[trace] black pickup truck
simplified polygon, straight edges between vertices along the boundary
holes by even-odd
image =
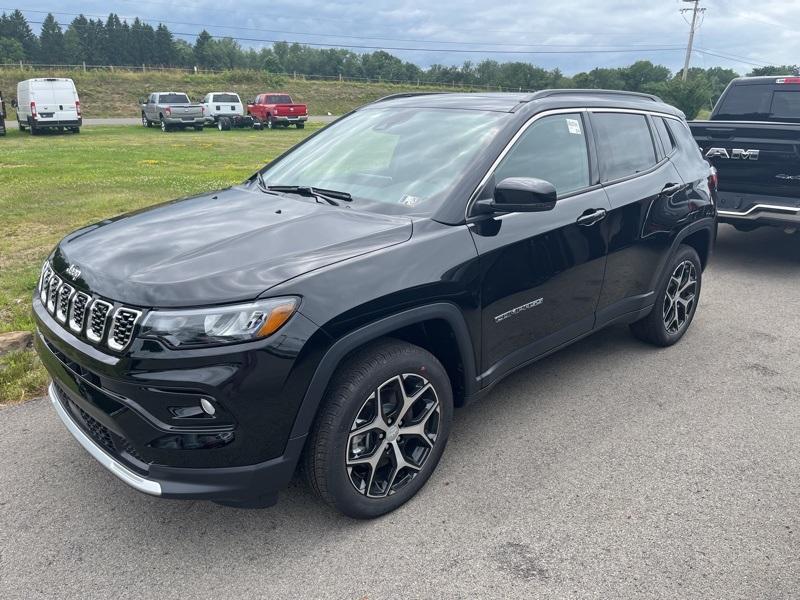
[[[778,226],[794,233],[800,225],[800,77],[792,76],[739,78],[732,81],[721,96],[707,121],[694,121],[689,124],[693,134],[707,160],[717,169],[719,180],[719,196],[718,213],[719,221],[732,224],[739,230],[748,231],[764,225]]]

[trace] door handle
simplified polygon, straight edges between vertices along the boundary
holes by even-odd
[[[664,195],[671,196],[683,189],[683,184],[668,184],[662,189],[661,194]]]
[[[578,218],[576,222],[580,225],[585,226],[591,226],[604,219],[607,213],[606,209],[590,209]]]

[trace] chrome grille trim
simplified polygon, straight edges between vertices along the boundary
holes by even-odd
[[[115,352],[123,352],[133,340],[135,330],[146,311],[99,298],[88,292],[81,291],[56,274],[49,259],[43,264],[34,298],[38,297],[46,311],[52,315],[55,321],[75,335],[83,338],[96,345],[105,347]]]
[[[47,297],[47,293],[49,288],[49,280],[52,275],[52,270],[50,267],[49,262],[45,262],[42,268],[39,283],[39,296],[42,303],[46,304]]]
[[[59,289],[63,280],[53,273],[49,279],[46,307],[51,314],[54,314],[55,310],[55,306]]]
[[[69,313],[69,319],[68,323],[71,330],[76,333],[81,333],[85,322],[85,318],[88,306],[91,301],[91,297],[87,294],[82,292],[77,292],[72,300]]]
[[[89,317],[86,326],[86,337],[91,341],[98,344],[103,339],[107,326],[109,314],[112,308],[112,304],[96,298],[92,303],[89,309]]]
[[[56,304],[55,316],[58,321],[62,323],[66,322],[69,310],[70,303],[75,292],[75,289],[67,283],[63,283],[59,289]]]
[[[108,336],[107,344],[112,350],[119,351],[123,350],[130,342],[133,336],[133,331],[136,324],[142,313],[139,311],[120,306],[114,313],[110,330]]]

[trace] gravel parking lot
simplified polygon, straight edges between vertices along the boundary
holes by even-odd
[[[0,595],[4,600],[42,598],[486,598],[797,598],[800,587],[800,277],[800,236],[767,229],[745,235],[722,225],[717,251],[705,279],[699,311],[691,329],[677,346],[657,351],[634,340],[624,327],[606,330],[505,380],[486,400],[457,412],[450,443],[440,466],[425,489],[403,508],[375,522],[353,522],[318,504],[299,481],[283,494],[279,506],[265,510],[237,510],[208,503],[157,500],[130,490],[92,460],[69,435],[44,399],[0,410]]]

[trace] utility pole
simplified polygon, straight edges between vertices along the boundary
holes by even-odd
[[[692,8],[681,9],[681,13],[692,11],[692,16],[688,43],[682,75],[682,81],[686,81],[687,79],[695,31],[698,29],[697,20],[698,14],[703,12],[707,9],[699,7],[699,0],[683,0],[683,2],[694,4]]]

